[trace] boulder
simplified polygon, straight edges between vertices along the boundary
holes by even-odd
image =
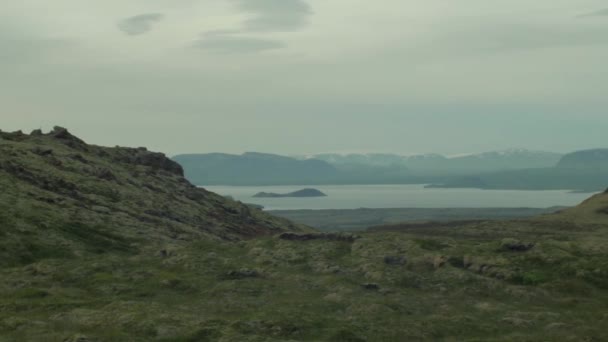
[[[527,251],[533,248],[536,245],[533,243],[525,243],[513,238],[506,238],[501,241],[501,249],[509,251],[515,251],[522,252]]]
[[[244,268],[239,270],[233,271],[229,271],[226,275],[228,278],[233,279],[255,278],[256,278],[260,276],[260,275],[258,271],[252,269],[248,269]]]
[[[394,266],[398,266],[405,265],[407,261],[407,260],[405,256],[385,256],[384,259],[384,263],[388,265]]]
[[[377,291],[380,290],[380,286],[378,284],[374,283],[365,283],[360,286],[365,290]]]

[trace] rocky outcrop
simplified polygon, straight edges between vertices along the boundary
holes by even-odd
[[[360,237],[359,236],[351,234],[320,233],[295,233],[287,232],[279,235],[279,239],[293,241],[302,241],[321,240],[334,241],[353,242]]]

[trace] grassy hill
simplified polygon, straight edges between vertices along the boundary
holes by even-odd
[[[384,226],[356,234],[320,234],[193,187],[183,179],[180,168],[161,155],[141,149],[107,148],[87,145],[60,128],[48,135],[2,133],[0,143],[0,214],[2,263],[0,267],[0,341],[465,341],[602,341],[608,333],[608,216],[605,212],[608,194],[599,195],[573,209],[556,214],[526,220]]]
[[[57,128],[46,136],[37,131],[32,135],[17,133],[0,133],[0,223],[3,227],[0,243],[0,266],[17,265],[48,257],[70,257],[83,253],[110,252],[135,253],[152,245],[199,239],[234,240],[255,236],[273,234],[285,230],[299,230],[303,228],[195,187],[185,180],[180,166],[161,154],[150,152],[143,148],[109,148],[88,145],[62,128]]]

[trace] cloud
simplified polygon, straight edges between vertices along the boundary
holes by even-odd
[[[279,40],[255,37],[249,35],[254,34],[260,34],[278,32],[287,32],[296,31],[308,25],[308,20],[312,12],[310,5],[302,0],[232,0],[237,6],[240,11],[250,15],[239,29],[208,31],[193,45],[198,48],[219,53],[252,53],[287,48],[285,43]]]
[[[277,40],[249,37],[238,36],[233,34],[233,31],[214,31],[203,34],[201,38],[195,42],[194,46],[198,48],[218,53],[254,53],[285,48],[286,44]]]
[[[0,51],[0,69],[10,68],[15,65],[26,65],[43,61],[48,61],[54,58],[63,59],[67,59],[74,51],[79,46],[78,42],[72,39],[49,37],[34,35],[4,26],[0,26],[0,44],[3,48]]]
[[[579,16],[580,18],[591,17],[608,16],[608,8],[600,10],[599,10],[589,13],[584,14]]]
[[[295,31],[305,27],[308,23],[309,16],[313,13],[310,5],[302,0],[234,0],[237,4],[239,9],[252,15],[253,16],[244,23],[244,29],[250,31],[283,31]]]
[[[143,14],[124,19],[118,22],[118,28],[123,32],[130,36],[141,35],[147,33],[152,30],[154,24],[162,20],[164,16],[160,13],[151,13],[147,14]]]
[[[577,47],[595,45],[603,45],[608,44],[608,29],[559,29],[531,27],[524,27],[520,29],[511,28],[507,31],[499,32],[492,36],[492,41],[486,41],[488,47],[500,50],[539,49],[558,47]]]

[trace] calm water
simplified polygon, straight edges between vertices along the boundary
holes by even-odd
[[[421,185],[321,185],[317,186],[212,186],[204,188],[222,195],[230,196],[243,202],[262,205],[268,210],[321,209],[392,208],[449,208],[520,207],[543,208],[555,206],[574,206],[592,195],[588,193],[572,193],[568,191],[523,191],[501,190],[457,189],[428,189]],[[315,188],[325,193],[329,197],[311,198],[253,198],[252,196],[259,192],[290,193],[305,188]]]

